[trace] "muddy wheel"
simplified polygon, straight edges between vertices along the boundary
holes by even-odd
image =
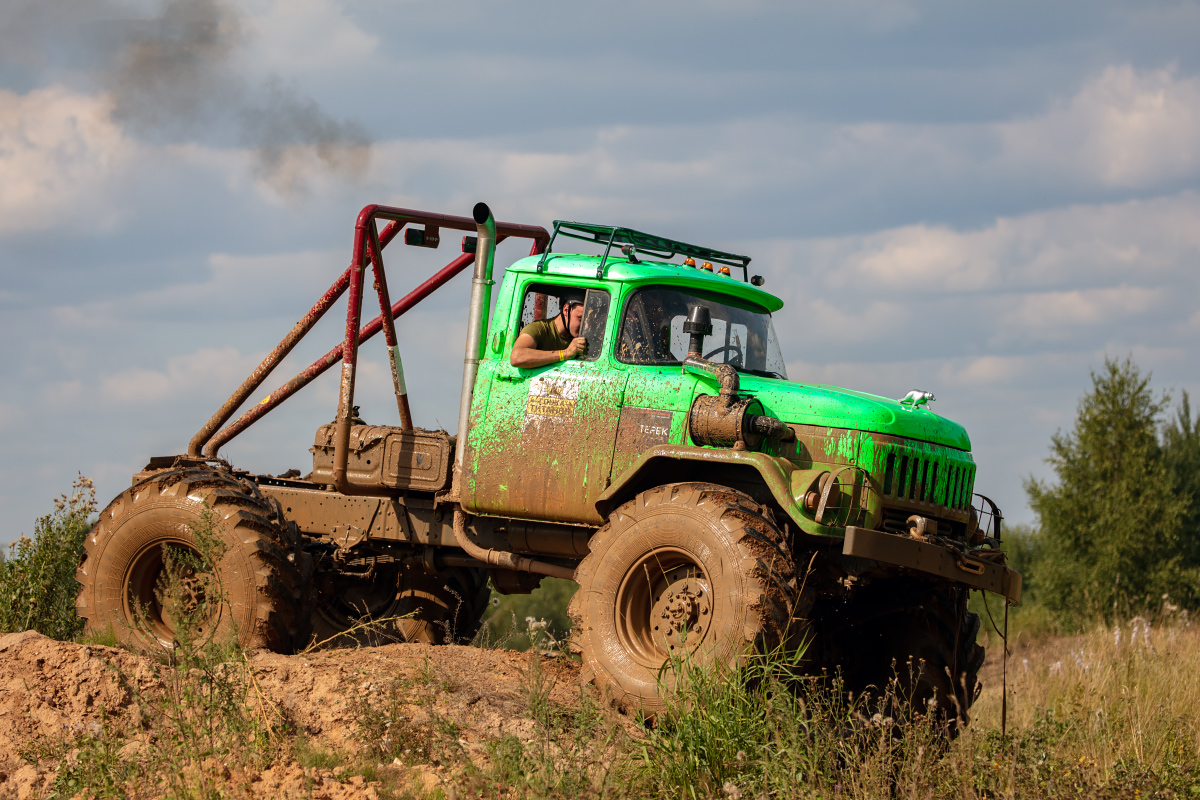
[[[795,568],[783,534],[771,519],[769,511],[741,492],[713,484],[679,483],[648,490],[619,508],[590,541],[591,551],[575,573],[580,587],[568,609],[573,622],[572,647],[582,656],[584,680],[591,678],[623,709],[653,714],[665,706],[660,687],[667,693],[674,686],[664,665],[674,657],[689,657],[694,663],[736,666],[749,652],[791,645],[795,639],[792,620],[797,590]]]
[[[316,607],[313,614],[313,641],[323,647],[372,646],[398,642],[418,642],[436,644],[469,642],[478,630],[490,596],[485,569],[454,568],[434,573],[412,560],[401,563],[386,564],[364,573],[318,572],[316,579]]]
[[[847,690],[883,696],[889,688],[908,704],[899,713],[931,714],[954,738],[969,721],[969,710],[979,693],[978,674],[985,658],[984,648],[975,641],[981,624],[978,615],[966,610],[967,590],[949,586],[935,587],[883,581],[851,606],[849,616],[862,618],[862,622],[843,629],[835,637],[844,642],[854,641],[854,651],[841,653],[841,664]],[[893,613],[880,614],[879,609],[893,609]]]
[[[307,617],[301,609],[304,577],[295,560],[307,558],[296,548],[297,530],[283,520],[277,504],[264,497],[254,483],[217,469],[194,468],[166,472],[127,490],[106,507],[85,540],[85,549],[76,577],[81,588],[75,605],[89,632],[112,631],[118,639],[130,644],[158,643],[168,647],[175,639],[177,624],[161,600],[167,577],[164,561],[164,546],[180,554],[199,555],[202,548],[196,533],[204,529],[206,512],[211,508],[212,532],[223,551],[213,570],[221,601],[199,625],[198,635],[209,637],[236,637],[242,645],[290,653],[307,635]],[[183,579],[184,588],[209,584],[185,572]]]

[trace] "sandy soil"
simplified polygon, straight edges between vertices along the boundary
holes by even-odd
[[[420,695],[409,710],[416,723],[434,713],[458,724],[460,743],[472,758],[482,758],[487,741],[509,734],[528,741],[535,725],[525,711],[532,664],[529,654],[466,647],[399,644],[375,648],[315,652],[290,657],[261,651],[250,659],[263,700],[276,705],[308,739],[326,749],[355,753],[356,705],[384,695],[400,680]],[[29,631],[0,637],[0,799],[44,797],[55,775],[50,767],[31,766],[20,754],[35,743],[100,729],[102,715],[137,723],[139,712],[134,694],[150,699],[163,690],[148,658],[109,647],[59,642]],[[231,794],[250,797],[375,798],[377,789],[360,777],[338,780],[332,771],[304,767],[292,761],[260,772],[232,771],[217,765],[230,782]],[[554,703],[568,708],[579,702],[578,666],[569,661],[542,658],[539,663]],[[434,768],[424,768],[412,778],[430,790],[447,779]]]

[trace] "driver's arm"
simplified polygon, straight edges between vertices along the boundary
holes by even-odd
[[[514,344],[510,357],[510,362],[514,367],[523,368],[533,368],[555,363],[566,360],[575,358],[586,348],[586,341],[581,337],[574,338],[568,347],[560,351],[548,351],[536,349],[536,342],[532,336],[526,333],[521,333]]]

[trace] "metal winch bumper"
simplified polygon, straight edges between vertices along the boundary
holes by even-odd
[[[1022,576],[1002,564],[970,557],[943,546],[892,533],[849,526],[846,531],[842,554],[875,561],[922,572],[1005,597],[1014,605],[1019,604],[1022,591]]]

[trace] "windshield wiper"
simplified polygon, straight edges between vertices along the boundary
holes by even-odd
[[[772,371],[751,369],[749,368],[735,367],[739,372],[748,373],[760,377],[771,378],[783,380],[788,380],[785,376],[779,373]]]

